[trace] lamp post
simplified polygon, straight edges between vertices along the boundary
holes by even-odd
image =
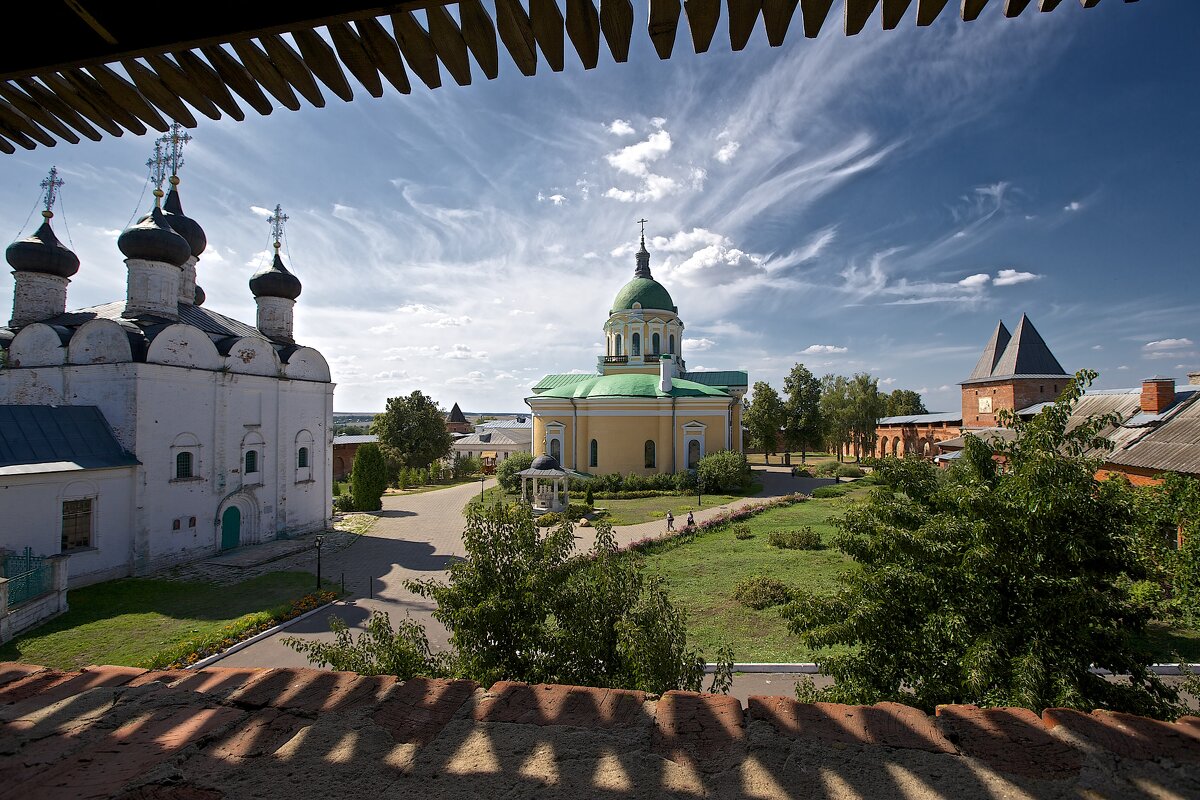
[[[484,498],[484,487],[486,478],[486,474],[481,474],[481,496],[480,494],[481,503],[482,505]]]
[[[317,589],[319,590],[321,587],[322,560],[321,562],[322,551],[323,535],[319,534],[316,537],[317,561]]]
[[[698,471],[697,473],[697,503],[698,509],[702,504],[701,494],[702,492],[702,480]]]

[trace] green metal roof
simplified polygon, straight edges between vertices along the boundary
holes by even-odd
[[[666,397],[714,397],[729,398],[728,394],[720,389],[684,379],[675,379],[670,393],[660,392],[660,376],[656,374],[639,374],[633,373],[586,377],[586,380],[578,381],[552,388],[540,393],[540,397],[568,398],[629,397],[651,398]]]
[[[611,311],[632,309],[635,302],[640,304],[642,309],[657,309],[675,312],[676,308],[671,297],[666,288],[652,278],[643,278],[637,277],[626,284],[618,293],[612,305]]]
[[[598,377],[593,373],[588,374],[576,373],[567,373],[565,374],[549,374],[540,379],[531,389],[535,392],[539,392],[550,389],[573,384],[583,380]]]
[[[682,379],[710,386],[725,387],[748,387],[748,376],[746,371],[730,371],[712,371],[686,372],[682,375]]]

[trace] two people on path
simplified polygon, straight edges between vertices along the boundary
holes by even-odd
[[[674,517],[672,512],[669,509],[666,515],[667,531],[674,531]],[[689,511],[687,516],[686,525],[688,527],[692,527],[695,523],[693,511]]]

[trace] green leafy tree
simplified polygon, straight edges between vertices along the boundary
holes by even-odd
[[[375,443],[363,443],[356,449],[350,480],[350,491],[355,509],[361,511],[372,511],[381,509],[381,499],[388,484],[388,473],[387,466],[380,447]]]
[[[748,489],[751,483],[752,475],[750,465],[743,453],[732,451],[719,451],[705,455],[697,464],[697,473],[700,483],[704,490],[710,493],[739,492]]]
[[[769,463],[769,456],[776,452],[780,436],[780,431],[785,419],[785,411],[783,403],[777,391],[764,381],[758,381],[754,384],[750,403],[743,416],[743,423],[749,430],[752,443],[763,451],[765,460]]]
[[[835,543],[860,566],[841,575],[837,592],[827,597],[801,591],[783,614],[808,647],[848,646],[839,653],[821,659],[821,670],[835,678],[835,685],[818,693],[825,699],[848,703],[905,702],[930,710],[942,702],[1021,706],[1039,711],[1046,707],[1107,708],[1166,718],[1176,712],[1175,693],[1146,668],[1150,658],[1139,643],[1148,621],[1143,607],[1131,601],[1120,582],[1141,577],[1142,567],[1136,551],[1136,521],[1125,483],[1094,479],[1098,462],[1084,455],[1105,442],[1098,434],[1112,419],[1093,418],[1068,430],[1070,412],[1096,373],[1079,373],[1060,398],[1028,422],[1005,415],[1018,436],[1012,443],[968,437],[960,464],[943,473],[921,459],[883,460],[876,472],[884,485],[838,520]],[[1111,682],[1089,671],[1094,665],[1128,677],[1128,682]]]
[[[343,619],[335,616],[329,618],[330,629],[335,635],[334,642],[286,637],[282,640],[284,644],[307,656],[310,662],[335,670],[355,672],[361,675],[394,675],[406,680],[416,676],[441,677],[449,673],[451,665],[446,654],[432,654],[425,630],[419,623],[406,617],[394,629],[388,614],[376,610],[371,613],[365,629],[356,639]]]
[[[509,494],[516,494],[521,489],[521,480],[518,473],[531,467],[533,460],[533,454],[526,452],[512,453],[498,465],[496,473],[498,481],[503,491]]]
[[[928,413],[920,394],[916,391],[903,389],[896,389],[886,396],[886,403],[885,416],[904,416],[924,414]]]
[[[796,363],[784,380],[784,390],[787,396],[784,405],[785,414],[783,428],[787,450],[801,449],[802,463],[806,461],[806,451],[821,440],[822,424],[820,403],[821,395],[821,383],[803,364]]]
[[[852,439],[853,410],[848,381],[844,376],[828,374],[821,379],[821,395],[819,405],[824,440],[830,452],[834,452],[840,461],[843,450],[849,445]]]
[[[848,383],[851,422],[850,429],[851,442],[855,445],[856,461],[864,455],[873,454],[876,444],[876,428],[878,420],[886,412],[886,396],[878,391],[878,380],[866,373],[857,373]]]
[[[388,398],[384,412],[376,417],[372,424],[372,432],[377,436],[386,456],[401,466],[412,468],[425,468],[435,461],[449,454],[453,439],[445,426],[445,414],[432,399],[418,390],[405,397]]]
[[[479,458],[459,453],[455,455],[451,466],[453,475],[455,479],[461,479],[478,473],[482,470],[481,462]]]

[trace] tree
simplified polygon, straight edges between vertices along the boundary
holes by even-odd
[[[843,448],[851,442],[852,412],[848,381],[845,377],[828,374],[821,379],[821,395],[819,405],[822,428],[822,435],[830,452],[834,452],[840,462]]]
[[[885,416],[908,416],[928,413],[920,395],[917,391],[902,389],[896,389],[886,396]]]
[[[518,473],[531,467],[533,460],[533,454],[526,452],[511,454],[498,465],[496,473],[498,481],[503,491],[509,494],[516,494],[521,489],[521,479]]]
[[[803,464],[806,459],[806,450],[820,440],[822,423],[820,406],[821,388],[820,381],[802,364],[796,363],[784,380],[784,388],[787,398],[785,402],[784,435],[786,446],[789,452],[797,448],[801,450]]]
[[[886,398],[878,391],[878,380],[865,373],[856,373],[847,385],[850,408],[850,428],[851,440],[855,447],[856,460],[860,459],[862,455],[874,452],[876,440],[875,432],[878,420],[886,411]]]
[[[372,432],[379,437],[379,442],[388,458],[405,467],[427,468],[432,462],[444,457],[450,452],[452,437],[446,429],[444,412],[431,398],[417,390],[406,397],[388,398],[384,412],[376,417],[372,424]]]
[[[718,451],[705,456],[697,463],[697,472],[701,487],[710,493],[740,492],[749,488],[752,478],[751,469],[744,453],[732,451]]]
[[[769,463],[769,455],[775,454],[778,443],[780,429],[784,421],[785,412],[783,404],[777,392],[766,381],[757,381],[754,385],[750,404],[744,415],[743,420],[750,433],[751,441],[763,451],[765,460]]]
[[[1136,522],[1126,482],[1095,480],[1098,462],[1083,456],[1105,442],[1098,434],[1112,419],[1095,418],[1068,430],[1069,414],[1096,373],[1079,373],[1056,402],[1027,422],[1008,414],[1003,422],[1017,431],[1013,443],[968,436],[960,463],[944,472],[919,459],[883,460],[877,471],[884,485],[839,520],[835,543],[860,566],[842,574],[832,597],[803,592],[784,611],[790,627],[812,649],[843,645],[843,652],[821,659],[821,671],[835,678],[832,688],[804,692],[837,702],[863,704],[894,700],[931,710],[940,702],[1019,706],[1039,711],[1047,707],[1106,708],[1160,717],[1174,714],[1175,692],[1147,669],[1149,657],[1137,640],[1145,633],[1147,615],[1120,584],[1143,573],[1135,548]],[[1094,665],[1128,677],[1128,682],[1110,682],[1090,671]]]
[[[381,498],[388,485],[388,473],[387,466],[380,447],[375,443],[363,443],[356,450],[350,480],[350,488],[355,509],[361,511],[372,511],[381,509]]]
[[[454,479],[461,479],[479,473],[482,468],[480,459],[472,456],[467,456],[461,453],[457,453],[454,457],[451,466]]]

